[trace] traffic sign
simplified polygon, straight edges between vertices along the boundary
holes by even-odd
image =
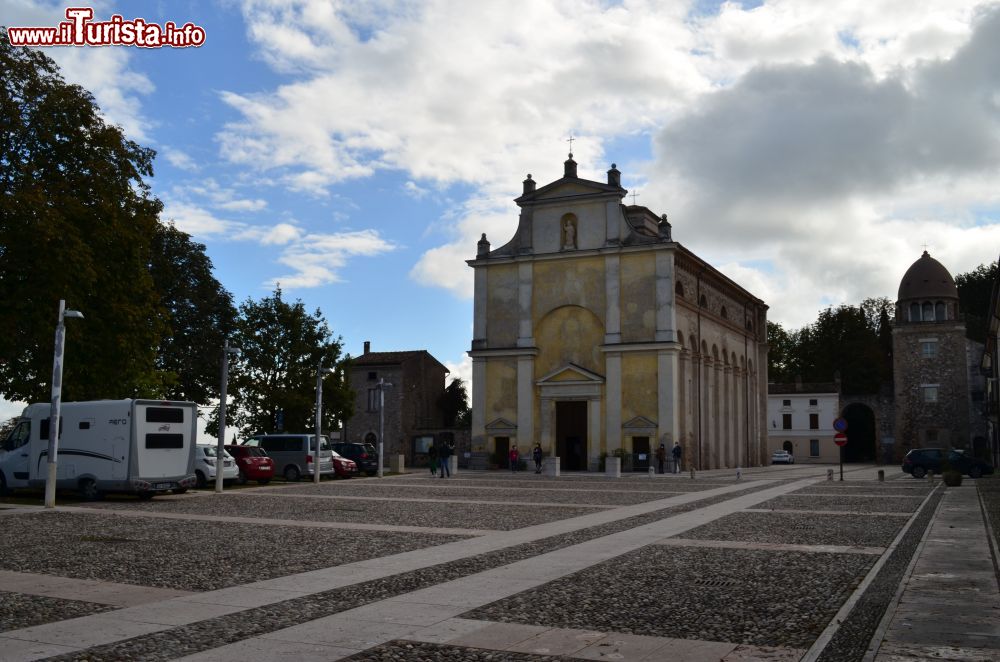
[[[847,443],[847,437],[843,432],[839,432],[834,435],[834,440],[837,445],[841,447],[845,446]]]
[[[833,426],[836,431],[842,433],[847,431],[848,425],[846,419],[842,417],[838,417],[833,421]]]

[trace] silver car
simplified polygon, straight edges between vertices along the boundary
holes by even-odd
[[[794,464],[794,459],[792,454],[786,450],[777,450],[772,455],[771,464]]]
[[[283,476],[288,482],[299,481],[303,475],[314,476],[315,434],[266,434],[255,436],[245,441],[244,445],[260,447],[273,459],[275,466],[275,473]],[[331,476],[334,472],[332,447],[327,437],[323,434],[320,445],[319,471],[321,476]]]

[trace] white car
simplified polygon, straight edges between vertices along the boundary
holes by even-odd
[[[208,444],[197,444],[195,455],[195,473],[198,487],[206,487],[208,482],[216,480],[217,454],[217,446]],[[234,458],[227,452],[223,451],[224,455],[223,460],[222,474],[225,481],[234,480],[238,477],[239,471]]]
[[[794,459],[791,453],[786,450],[777,450],[772,455],[771,464],[794,464]]]

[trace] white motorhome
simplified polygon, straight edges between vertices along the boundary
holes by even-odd
[[[197,404],[184,402],[126,399],[65,403],[61,404],[59,444],[57,454],[57,488],[78,490],[85,500],[97,499],[104,492],[133,493],[144,499],[169,490],[181,492],[195,485],[194,460],[197,431]],[[11,488],[27,487],[44,488],[47,474],[50,404],[42,403],[27,406],[17,424],[4,440],[0,457],[0,494]]]

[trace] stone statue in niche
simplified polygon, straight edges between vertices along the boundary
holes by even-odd
[[[563,249],[576,249],[576,228],[574,219],[570,218],[566,218],[563,223]]]

